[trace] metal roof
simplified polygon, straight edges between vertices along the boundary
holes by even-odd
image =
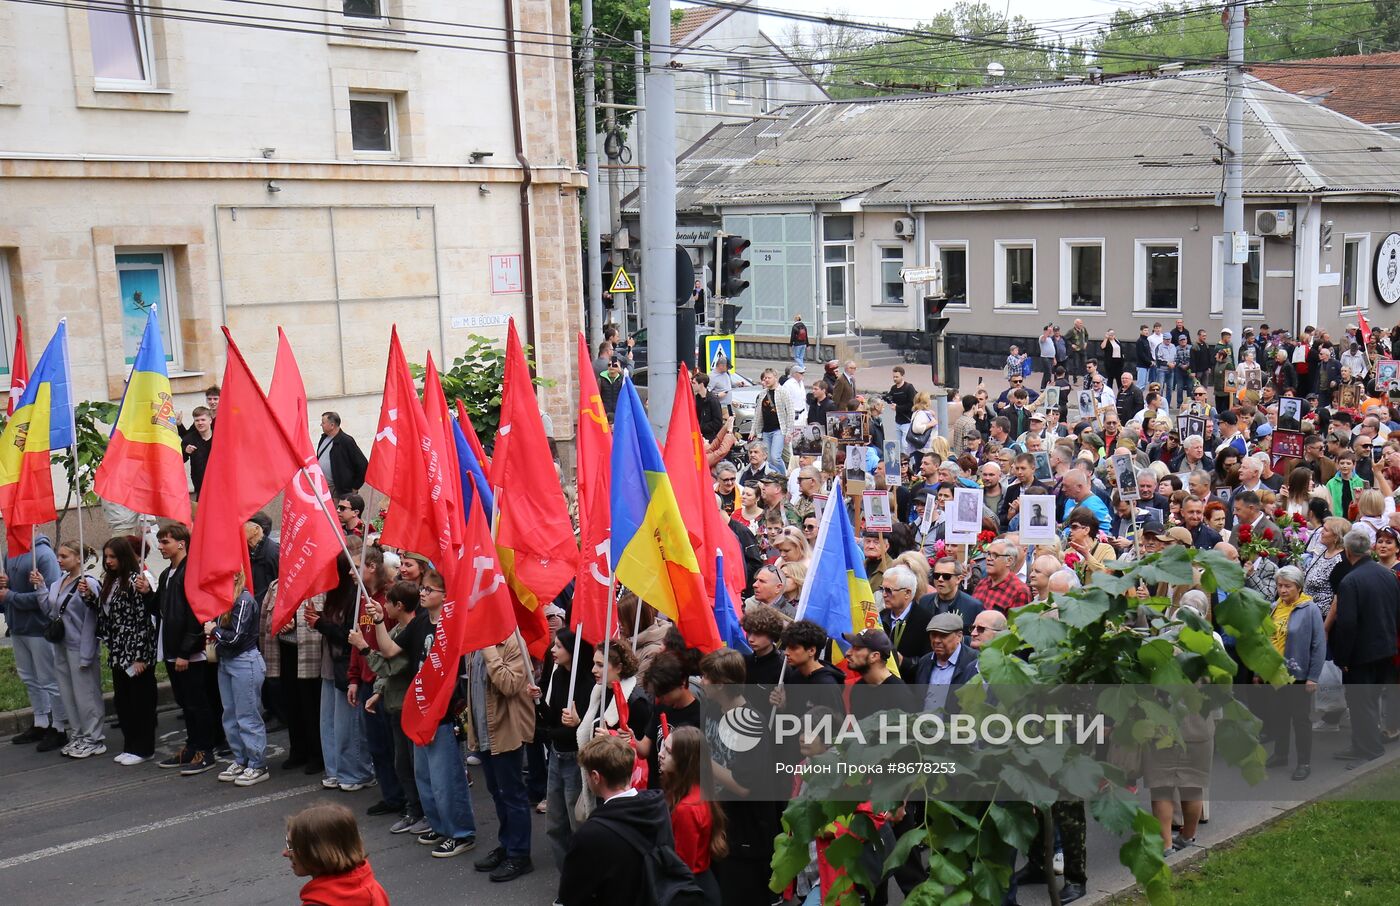
[[[982,89],[954,93],[791,105],[779,110],[785,119],[719,125],[678,161],[678,211],[708,206],[826,202],[859,197],[864,207],[973,204],[995,207],[1017,203],[1158,198],[1213,197],[1222,185],[1216,143],[1207,130],[1225,139],[1226,72],[1206,69],[1169,76],[1112,80],[1101,84],[1068,84]],[[1256,79],[1246,77],[1245,193],[1255,196],[1325,193],[1400,193],[1400,140]]]

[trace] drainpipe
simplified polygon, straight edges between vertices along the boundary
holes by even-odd
[[[921,219],[917,217],[911,203],[906,203],[906,213],[910,221],[914,226],[914,249],[915,253],[914,260],[916,267],[923,267],[927,265],[926,255],[926,245],[923,239]],[[913,315],[915,322],[913,326],[915,330],[920,329],[920,322],[922,311],[922,296],[920,296]]]
[[[813,262],[814,271],[813,280],[814,321],[817,329],[817,356],[824,368],[825,360],[822,354],[822,343],[825,336],[826,314],[824,300],[824,263],[822,259],[823,249],[821,231],[822,227],[821,216],[816,202],[811,202]]]
[[[522,171],[522,180],[520,186],[520,213],[522,256],[522,284],[525,312],[525,342],[533,348],[536,344],[536,316],[533,286],[532,236],[530,194],[533,178],[532,167],[526,156],[519,92],[516,50],[516,29],[514,11],[514,0],[503,0],[505,21],[508,76],[515,155]],[[538,349],[533,351],[538,360]]]

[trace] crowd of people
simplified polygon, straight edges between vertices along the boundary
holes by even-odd
[[[1146,324],[1132,353],[1110,331],[1096,343],[1078,320],[1065,338],[1049,324],[1032,358],[1011,347],[1005,392],[968,391],[952,424],[938,425],[932,400],[896,366],[889,389],[869,387],[854,363],[829,362],[809,385],[802,355],[782,374],[766,370],[746,445],[736,436],[725,368],[696,376],[694,389],[717,499],[745,556],[741,628],[750,653],[727,647],[702,655],[648,604],[623,588],[618,597],[619,636],[596,648],[570,631],[571,589],[547,606],[552,642],[543,660],[528,660],[517,638],[465,656],[453,700],[429,743],[411,741],[400,727],[406,693],[430,648],[446,585],[425,556],[380,547],[360,492],[365,460],[335,413],[325,413],[318,450],[349,545],[333,589],[299,604],[287,625],[274,627],[279,553],[270,518],[260,512],[246,527],[251,574],[217,621],[199,623],[183,592],[189,527],[167,522],[155,534],[156,559],[141,535],[108,538],[99,555],[39,535],[32,552],[9,557],[0,592],[35,722],[13,741],[80,760],[108,752],[99,668],[105,644],[122,739],[116,763],[132,767],[156,760],[157,664],[163,664],[184,721],[184,743],[157,767],[246,787],[266,781],[273,769],[316,776],[328,792],[378,788],[370,833],[413,834],[433,858],[449,859],[478,847],[469,766],[485,781],[498,821],[497,839],[474,868],[503,883],[533,871],[532,814],[543,813],[562,906],[644,901],[656,850],[674,851],[695,887],[720,903],[765,906],[782,804],[748,797],[758,783],[727,743],[722,724],[752,712],[761,724],[773,709],[862,713],[868,686],[915,712],[946,709],[951,691],[977,679],[979,651],[1006,629],[1019,608],[1071,592],[1114,565],[1180,546],[1216,550],[1243,567],[1247,585],[1272,602],[1273,642],[1301,690],[1346,689],[1321,710],[1306,696],[1253,698],[1273,747],[1269,765],[1308,778],[1314,732],[1336,732],[1349,716],[1352,763],[1376,759],[1400,729],[1400,688],[1394,685],[1400,586],[1400,387],[1388,355],[1400,331],[1332,339],[1326,331],[1247,330],[1242,343]],[[865,521],[859,493],[848,499],[879,621],[836,640],[797,611],[836,478],[884,494],[890,524]],[[289,821],[286,854],[322,902],[382,903],[353,814],[338,806],[318,806]],[[1148,757],[1140,769],[1169,851],[1192,845],[1208,796],[1212,731],[1207,720],[1190,735],[1184,755]],[[1066,903],[1082,897],[1088,881],[1083,802],[1054,808]],[[216,436],[217,388],[184,437],[193,474]],[[1212,622],[1214,598],[1198,587],[1141,588],[1132,594],[1162,596]],[[973,489],[981,501],[975,544],[956,542],[952,503]],[[916,848],[868,901],[883,903],[890,880],[907,893],[927,875]],[[804,441],[834,413],[861,415],[840,445]],[[600,351],[603,395],[631,363],[612,336]],[[822,876],[817,860],[786,895],[817,903]],[[286,760],[267,763],[269,724],[288,730]],[[1015,876],[1018,884],[1046,883],[1037,859]],[[888,820],[896,833],[920,819],[914,807]],[[829,662],[833,640],[847,652],[841,669]],[[1235,682],[1249,687],[1258,680],[1241,662]],[[1036,367],[1043,373],[1039,391],[1025,386]]]

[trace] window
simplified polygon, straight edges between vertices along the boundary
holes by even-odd
[[[944,292],[948,301],[947,306],[968,306],[967,287],[967,260],[968,250],[966,242],[934,242],[933,249],[941,266]]]
[[[997,249],[999,262],[996,274],[996,307],[1017,307],[1034,308],[1036,303],[1035,290],[1035,243],[1009,243],[997,242]]]
[[[758,96],[760,111],[766,113],[774,107],[771,100],[772,94],[772,87],[770,81],[765,78],[756,80],[755,86]]]
[[[116,261],[121,298],[123,349],[126,363],[133,364],[151,307],[158,306],[167,362],[175,370],[179,370],[181,344],[173,277],[172,256],[168,250],[118,251]]]
[[[126,90],[150,87],[152,67],[148,21],[143,14],[144,1],[136,0],[113,0],[100,8],[89,7],[87,12],[93,60],[93,69],[96,89]]]
[[[343,15],[348,18],[357,18],[379,20],[384,19],[381,0],[343,0]]]
[[[1341,283],[1341,309],[1365,309],[1369,307],[1369,283],[1366,277],[1367,263],[1370,257],[1370,234],[1345,235]]]
[[[1104,240],[1063,240],[1061,244],[1061,290],[1060,309],[1065,310],[1074,309],[1103,310],[1103,280]]]
[[[388,95],[366,94],[352,94],[350,98],[350,112],[352,147],[357,154],[392,156],[397,151],[394,97]]]
[[[849,215],[826,216],[823,220],[823,269],[826,309],[824,333],[828,335],[844,335],[848,329],[854,283],[854,218]]]
[[[880,246],[879,251],[879,276],[880,294],[877,305],[902,306],[906,304],[905,293],[906,288],[901,274],[904,264],[904,248],[900,246]]]
[[[748,61],[742,58],[728,58],[727,63],[729,74],[726,79],[725,95],[729,104],[744,104],[748,103],[747,77],[746,73]]]
[[[1136,245],[1135,311],[1180,311],[1180,271],[1181,245],[1179,240],[1139,240]]]
[[[10,335],[10,326],[15,323],[7,252],[0,248],[0,374],[8,378],[11,364],[10,359],[15,338]],[[10,382],[6,379],[4,389],[8,389]]]
[[[1250,240],[1248,262],[1242,267],[1242,313],[1247,316],[1262,316],[1262,238],[1252,236]],[[1211,314],[1218,316],[1223,314],[1223,263],[1225,259],[1225,242],[1223,237],[1218,236],[1214,238],[1211,286]]]
[[[704,109],[710,112],[718,108],[720,93],[720,81],[717,73],[711,72],[705,74],[705,82],[703,90],[704,98]]]

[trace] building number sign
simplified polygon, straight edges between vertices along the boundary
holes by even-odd
[[[1400,233],[1392,232],[1381,241],[1378,247],[1374,264],[1375,269],[1374,281],[1379,300],[1386,304],[1393,304],[1400,300]]]

